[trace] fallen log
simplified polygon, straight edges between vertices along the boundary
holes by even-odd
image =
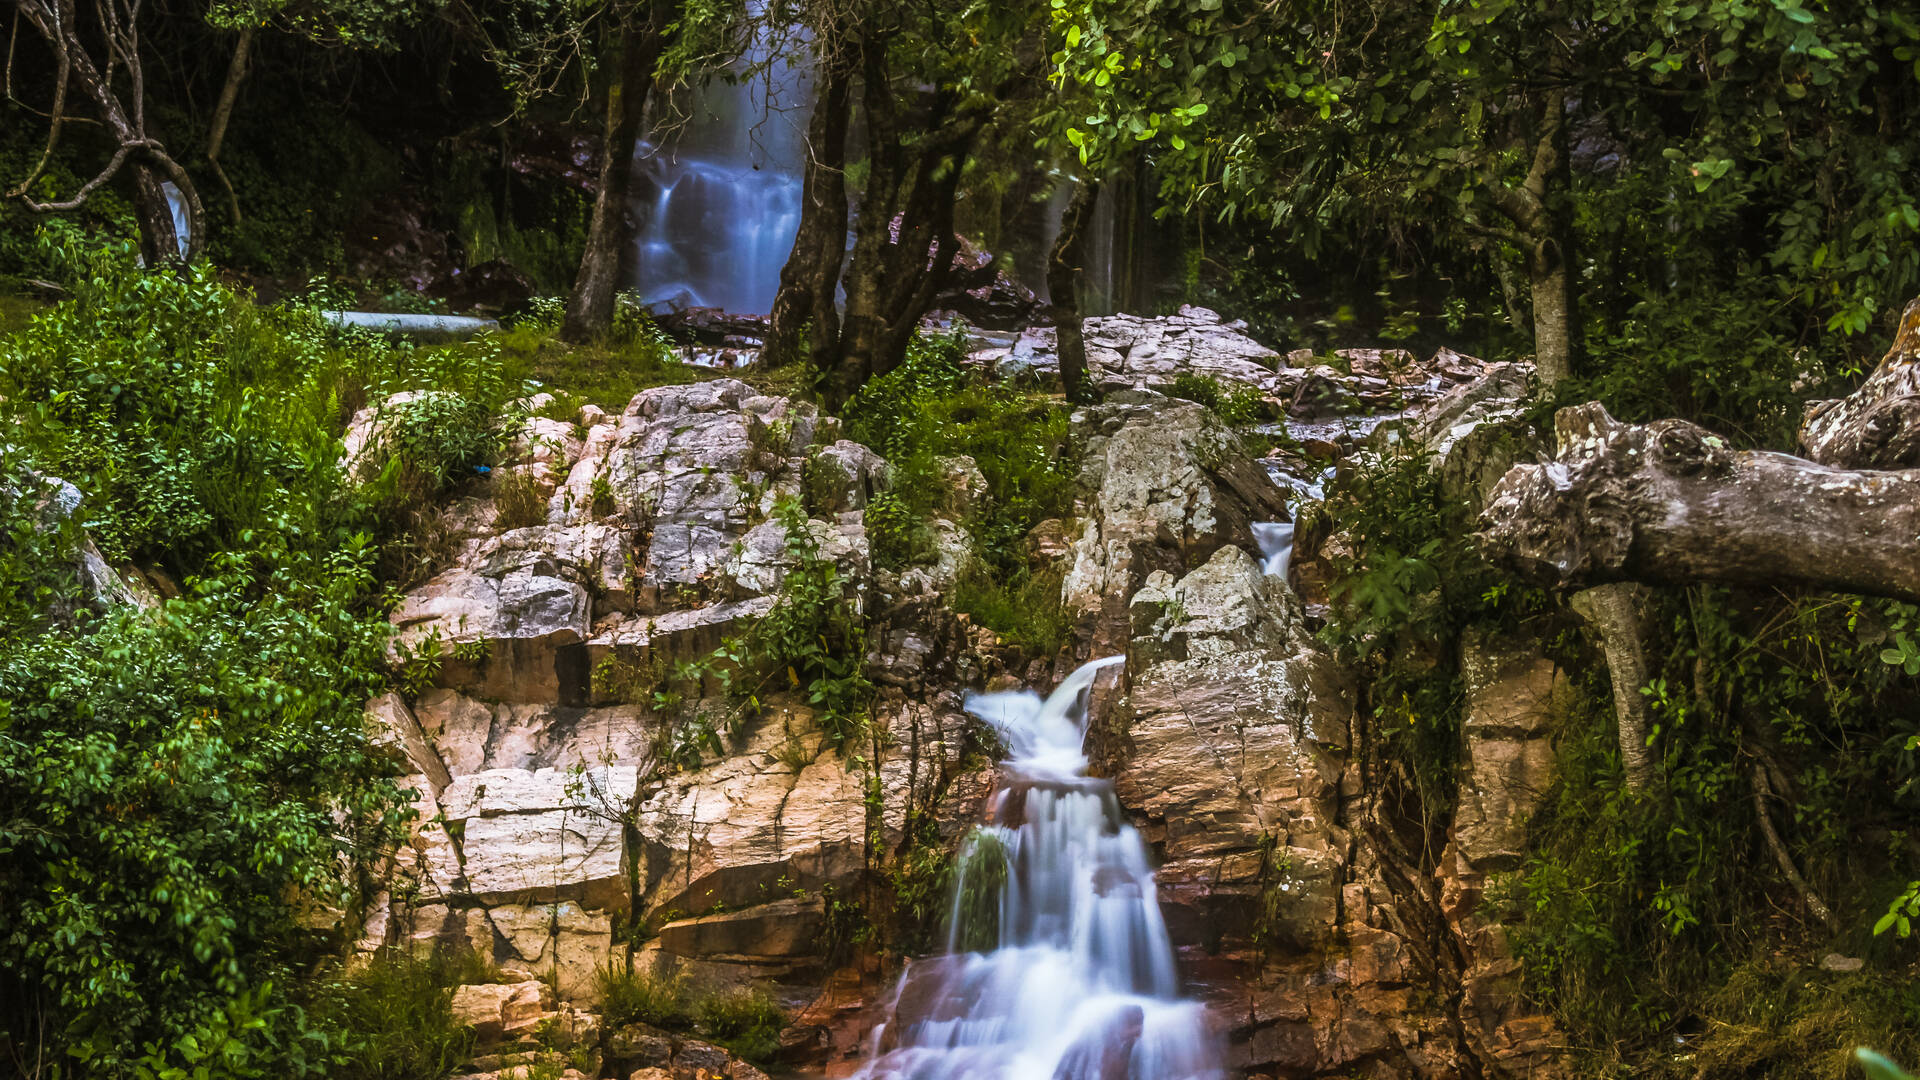
[[[1807,402],[1800,441],[1810,460],[1821,464],[1860,469],[1902,469],[1920,466],[1920,298],[1907,304],[1892,345],[1875,370],[1857,390],[1846,398]]]
[[[1734,450],[1718,437],[1686,421],[1666,420],[1644,425],[1621,425],[1596,402],[1556,414],[1556,461],[1516,466],[1503,476],[1483,509],[1481,538],[1490,557],[1536,583],[1574,589],[1617,580],[1678,584],[1798,585],[1920,602],[1920,470],[1881,471],[1838,468],[1780,453]],[[1907,323],[1920,322],[1920,309],[1910,304]]]

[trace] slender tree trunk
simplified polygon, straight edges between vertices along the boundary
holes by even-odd
[[[621,63],[618,84],[610,88],[597,195],[577,277],[559,336],[576,345],[605,335],[611,328],[622,256],[627,240],[626,219],[635,154],[659,56],[664,44],[663,23],[657,10],[650,10],[645,22],[625,28],[621,40]]]
[[[1549,390],[1570,377],[1575,369],[1580,345],[1572,239],[1571,173],[1563,91],[1546,93],[1528,175],[1519,186],[1509,188],[1495,180],[1485,189],[1497,209],[1515,227],[1510,235],[1526,253],[1531,295],[1536,368],[1543,388]]]
[[[240,31],[224,84],[210,123],[205,153],[208,164],[226,191],[232,223],[239,225],[242,217],[236,193],[219,160],[225,137],[241,85],[248,72],[250,55],[255,33],[254,29],[250,27]]]
[[[1640,611],[1647,590],[1638,584],[1615,582],[1592,587],[1572,596],[1571,606],[1599,635],[1609,668],[1618,727],[1618,741],[1628,790],[1645,793],[1661,788],[1658,770],[1649,747],[1649,711],[1642,688],[1648,683]]]
[[[1540,239],[1529,257],[1536,369],[1543,386],[1552,387],[1568,379],[1574,370],[1576,327],[1575,299],[1564,247],[1554,239]]]
[[[1078,185],[1062,217],[1060,230],[1050,255],[1047,277],[1063,390],[1068,401],[1078,403],[1090,400],[1090,390],[1079,297],[1086,233],[1097,199],[1099,182],[1090,180]]]
[[[836,366],[840,332],[836,294],[845,257],[849,210],[845,185],[846,144],[850,120],[853,62],[842,53],[827,61],[809,130],[809,157],[805,172],[801,219],[793,247],[783,269],[771,316],[769,335],[761,357],[771,367],[795,360],[804,331],[811,361],[819,370],[831,370]]]

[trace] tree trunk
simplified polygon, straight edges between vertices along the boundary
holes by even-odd
[[[241,222],[242,216],[235,191],[219,162],[219,158],[240,87],[248,71],[250,54],[255,32],[253,28],[249,27],[240,31],[224,84],[211,119],[205,151],[207,162],[227,193],[231,220],[236,226]]]
[[[634,158],[664,36],[659,12],[650,10],[645,22],[624,28],[621,39],[621,64],[618,84],[609,90],[598,190],[579,269],[559,336],[566,342],[581,344],[606,335],[611,329],[622,257],[627,244],[627,213]]]
[[[1572,596],[1571,606],[1599,635],[1610,673],[1618,727],[1617,737],[1628,790],[1645,793],[1661,787],[1657,768],[1649,747],[1649,720],[1646,699],[1641,691],[1648,681],[1640,616],[1646,589],[1629,583],[1611,583],[1589,588]]]
[[[1543,585],[1574,588],[1613,581],[1685,584],[1708,582],[1755,586],[1794,585],[1920,601],[1920,471],[1847,471],[1779,453],[1731,450],[1721,439],[1685,421],[1666,420],[1643,426],[1620,425],[1597,402],[1562,410],[1556,417],[1558,461],[1516,466],[1501,479],[1484,509],[1482,538],[1490,557]]]
[[[1548,390],[1572,376],[1580,347],[1576,284],[1573,267],[1571,167],[1565,118],[1565,95],[1559,90],[1545,95],[1528,174],[1518,187],[1507,187],[1495,178],[1485,189],[1493,204],[1515,229],[1504,235],[1518,243],[1526,254],[1530,286],[1536,369],[1543,388]]]
[[[845,257],[849,211],[845,182],[846,145],[851,111],[851,87],[854,63],[843,50],[827,61],[809,130],[809,158],[805,169],[801,219],[793,247],[782,270],[762,359],[769,366],[780,366],[797,358],[804,330],[811,362],[822,371],[835,368],[840,332],[836,294]]]
[[[1056,329],[1057,347],[1063,389],[1068,402],[1081,403],[1091,398],[1079,300],[1085,235],[1097,200],[1098,182],[1084,181],[1078,185],[1062,217],[1060,230],[1050,255],[1047,279],[1053,321]]]
[[[112,84],[87,52],[71,5],[53,6],[39,0],[14,0],[13,7],[49,44],[61,69],[55,100],[64,109],[68,79],[95,108],[100,125],[116,144],[116,151],[101,172],[65,201],[39,202],[29,195],[24,183],[11,192],[36,213],[65,212],[80,208],[91,194],[128,165],[133,169],[133,200],[144,260],[150,268],[194,262],[204,247],[204,215],[196,187],[184,169],[168,155],[160,142],[147,134],[145,126],[144,86],[136,21],[139,7],[109,1],[95,7],[111,60],[125,70],[131,109],[123,105]],[[183,257],[171,209],[161,184],[171,180],[179,191],[187,217],[189,240]],[[65,118],[57,108],[50,122],[49,153]]]
[[[1894,469],[1920,466],[1920,298],[1906,304],[1894,341],[1879,365],[1858,390],[1844,399],[1809,402],[1800,439],[1810,459],[1823,464],[1854,468]]]
[[[183,258],[171,203],[167,198],[162,184],[168,177],[158,169],[137,160],[132,166],[133,182],[133,205],[140,232],[141,257],[147,267],[181,264]]]
[[[909,146],[901,137],[909,126],[883,62],[884,50],[869,45],[863,67],[863,102],[867,123],[868,175],[858,214],[852,256],[846,272],[846,301],[837,364],[826,394],[829,407],[837,407],[874,376],[886,373],[897,364],[921,318],[948,279],[959,242],[953,228],[956,198],[967,155],[986,117],[979,105],[958,109],[950,98],[934,98],[910,120],[914,130],[924,133]]]
[[[1543,387],[1552,387],[1568,379],[1573,372],[1577,333],[1573,284],[1562,242],[1546,237],[1536,241],[1529,260],[1536,369]]]

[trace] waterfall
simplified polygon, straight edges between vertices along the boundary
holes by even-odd
[[[970,695],[965,707],[998,730],[1010,750],[988,819],[967,841],[956,878],[949,953],[910,963],[897,989],[891,1021],[875,1031],[861,1080],[1214,1080],[1225,1074],[1201,1004],[1180,997],[1173,950],[1159,909],[1154,871],[1143,839],[1123,818],[1110,781],[1088,777],[1084,743],[1088,692],[1099,671],[1122,660],[1113,656],[1081,666],[1045,701],[1030,691]],[[991,951],[966,953],[957,948],[976,936],[998,942]],[[997,890],[997,904],[974,903],[984,886]]]
[[[174,226],[179,254],[183,259],[187,256],[191,242],[190,218],[183,193],[171,180],[161,182],[161,189],[168,203]]]
[[[804,55],[804,42],[782,41],[760,16],[762,5],[755,3],[748,13],[757,28],[747,54],[727,77],[713,80],[671,103],[688,114],[665,140],[644,142],[636,153],[633,213],[638,228],[634,286],[645,304],[714,307],[737,313],[768,313],[800,220],[806,131],[813,93],[809,66],[786,57]]]
[[[1263,573],[1269,576],[1286,577],[1293,548],[1295,525],[1287,522],[1252,523],[1251,529],[1253,537],[1261,552]]]

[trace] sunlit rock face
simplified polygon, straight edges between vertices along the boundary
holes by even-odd
[[[718,984],[775,984],[798,1007],[785,1039],[791,1060],[879,1078],[1026,1074],[1107,1080],[1165,1077],[1551,1073],[1554,1032],[1518,996],[1518,967],[1482,900],[1487,876],[1514,868],[1525,819],[1552,778],[1548,712],[1558,681],[1551,665],[1517,643],[1479,643],[1463,661],[1468,697],[1459,806],[1439,872],[1410,880],[1356,732],[1354,680],[1318,643],[1291,566],[1294,514],[1317,482],[1282,483],[1210,409],[1133,386],[1077,413],[1082,483],[1074,513],[1038,526],[1027,544],[1034,565],[1059,569],[1075,638],[1061,657],[1019,656],[949,609],[951,588],[976,552],[962,522],[986,490],[977,462],[947,459],[930,565],[875,570],[868,549],[865,508],[893,482],[890,466],[810,406],[723,379],[642,392],[620,411],[527,420],[510,466],[446,512],[447,564],[395,609],[402,656],[441,650],[422,684],[372,703],[369,716],[410,771],[422,814],[362,945],[477,949],[510,970],[551,975],[562,1000],[590,1000],[595,969],[645,925],[634,960]],[[869,626],[874,738],[842,752],[827,746],[813,704],[789,687],[771,686],[751,719],[694,762],[662,758],[674,721],[619,677],[708,655],[730,634],[777,609],[792,557],[775,500],[802,499],[811,543],[838,567]],[[1006,886],[992,885],[992,926],[952,918],[947,954],[915,960],[900,981],[878,961],[842,968],[834,945],[849,898],[885,895],[897,860],[916,843],[962,852],[960,877],[980,882],[974,826],[1000,843]],[[1408,436],[1432,441],[1464,480],[1481,470],[1475,447],[1512,411],[1525,371],[1499,370],[1464,384]],[[1439,1000],[1421,956],[1440,939],[1462,995]],[[717,685],[688,686],[684,708],[728,712]],[[1026,682],[1060,693],[967,696]],[[532,505],[509,506],[506,478],[532,489]]]
[[[856,895],[871,866],[901,844],[912,819],[942,822],[948,836],[975,815],[987,789],[962,767],[983,730],[961,712],[956,661],[973,642],[932,593],[875,588],[862,510],[891,481],[888,464],[869,449],[836,439],[839,425],[810,406],[720,379],[639,392],[618,415],[587,405],[570,422],[533,415],[517,435],[509,463],[442,514],[449,564],[395,607],[395,662],[423,675],[426,685],[369,703],[369,725],[406,760],[420,815],[360,945],[403,944],[418,951],[470,948],[512,970],[551,972],[562,998],[587,1001],[623,927],[643,922],[657,930],[640,959],[724,983],[774,978],[805,985],[823,980],[825,894]],[[673,713],[660,712],[644,680],[714,652],[726,637],[772,612],[794,557],[775,502],[800,499],[813,546],[841,572],[850,606],[871,616],[872,668],[884,689],[873,705],[874,745],[831,749],[805,696],[776,685],[757,695],[759,710],[696,762],[661,757],[679,717],[737,713],[715,685],[693,685]],[[377,441],[377,408],[363,418],[360,446]]]

